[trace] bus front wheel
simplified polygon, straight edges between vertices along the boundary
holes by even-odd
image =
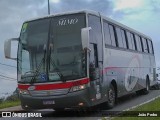
[[[116,97],[115,90],[114,86],[111,84],[108,91],[108,95],[107,108],[111,109],[112,108],[115,106],[115,101]]]

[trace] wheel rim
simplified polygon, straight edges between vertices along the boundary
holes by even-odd
[[[147,81],[146,86],[146,90],[149,91],[149,85]]]
[[[114,104],[115,98],[115,93],[113,89],[111,88],[110,88],[108,96],[108,101],[110,104]]]

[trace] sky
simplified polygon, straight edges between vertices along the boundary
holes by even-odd
[[[50,0],[50,5],[51,11],[50,9],[51,14],[69,11],[87,9],[97,11],[108,17],[113,19],[132,28],[149,36],[152,38],[155,51],[156,62],[157,66],[160,66],[160,52],[159,54],[160,49],[159,44],[160,46],[160,22],[159,24],[160,16],[160,0]],[[46,16],[48,13],[48,6],[47,0],[0,0],[0,42],[1,40],[0,49],[0,63],[5,64],[16,66],[16,61],[10,60],[4,58],[4,41],[11,38],[19,37],[21,27],[24,21],[35,18],[40,17]],[[14,90],[16,86],[16,81],[5,80],[0,76],[0,80],[2,84],[0,84],[0,94],[5,91],[9,92]],[[14,78],[16,78],[16,73],[17,71],[15,67],[11,67],[5,66],[0,64],[0,75],[3,75]],[[11,53],[16,53],[16,45],[14,45]]]

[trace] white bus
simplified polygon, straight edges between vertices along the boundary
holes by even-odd
[[[84,11],[78,11],[52,15],[24,22],[19,38],[10,39],[6,41],[4,46],[6,58],[15,59],[10,57],[11,40],[18,40],[17,65],[18,87],[20,91],[20,96],[22,108],[27,109],[31,109],[52,108],[56,110],[63,110],[66,108],[78,108],[78,109],[91,107],[103,103],[110,108],[114,107],[117,98],[127,94],[135,92],[148,94],[150,86],[156,85],[156,80],[155,61],[153,45],[151,38],[141,33],[104,16],[98,12],[82,10]]]

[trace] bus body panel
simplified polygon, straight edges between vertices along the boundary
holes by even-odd
[[[155,59],[154,56],[153,56],[146,54],[137,53],[132,51],[128,51],[122,50],[112,47],[107,47],[106,49],[105,47],[104,60],[104,68],[103,73],[105,77],[106,84],[110,84],[112,80],[116,80],[118,87],[118,91],[117,89],[118,95],[118,96],[122,96],[129,93],[134,92],[138,90],[144,89],[146,86],[146,78],[148,74],[150,81],[150,86],[154,85],[155,84],[155,80],[154,76],[155,72],[154,71],[155,67],[153,65],[155,64],[154,59]]]
[[[85,107],[89,107],[92,106],[90,100],[88,99],[89,93],[88,95],[88,90],[86,89],[84,90],[71,93],[68,93],[64,95],[54,96],[46,96],[36,97],[28,95],[20,95],[21,102],[23,106],[26,106],[30,108],[31,109],[38,109],[53,108],[51,109],[58,108],[80,108],[81,106],[80,107],[79,103],[83,103]],[[44,102],[51,102],[51,101],[55,102],[53,104],[49,103],[48,104],[44,104]]]
[[[118,46],[106,45],[105,40],[103,20],[107,21],[111,24],[119,27],[127,31],[130,31],[141,36],[151,40],[149,37],[138,32],[115,21],[105,17],[96,12],[83,11],[76,14],[84,14],[83,19],[86,22],[84,27],[91,27],[90,36],[90,45],[85,55],[85,60],[86,76],[80,76],[82,77],[86,77],[90,80],[87,84],[87,88],[73,92],[70,91],[74,85],[68,84],[69,80],[65,81],[58,78],[62,77],[61,72],[52,74],[52,76],[56,76],[63,84],[62,86],[56,87],[56,81],[51,82],[37,83],[22,83],[31,86],[36,86],[40,85],[51,84],[51,87],[47,88],[48,92],[57,92],[58,95],[55,94],[51,95],[44,95],[38,96],[38,92],[42,94],[46,92],[45,89],[32,90],[28,90],[29,86],[24,89],[30,91],[30,95],[24,95],[20,94],[22,105],[26,105],[32,108],[74,108],[89,107],[94,106],[98,104],[103,103],[108,101],[108,92],[109,88],[113,81],[115,81],[117,88],[116,93],[118,97],[140,90],[146,88],[146,79],[148,75],[150,82],[150,87],[156,83],[155,78],[155,59],[154,54],[146,53],[128,49],[129,48],[119,48]],[[62,39],[62,36],[57,36],[57,42],[56,42],[51,38],[54,38],[53,32],[61,35],[61,32],[56,32],[60,29],[64,32],[65,34],[67,30],[61,29],[71,23],[73,25],[78,22],[77,18],[78,16],[73,19],[67,20],[63,18],[57,24],[62,27],[58,28],[56,21],[53,20],[55,16],[57,20],[59,16],[75,15],[75,12],[72,13],[58,14],[54,16],[49,16],[44,18],[36,19],[41,20],[51,18],[51,27],[48,34],[51,34],[46,42],[47,48],[47,56],[52,48],[56,49],[57,53],[57,60],[54,61],[56,55],[53,55],[53,69],[55,63],[60,66],[71,65],[69,66],[74,67],[75,63],[73,62],[72,64],[65,62],[72,59],[77,61],[78,67],[73,69],[75,71],[68,71],[68,73],[75,73],[80,75],[82,71],[76,70],[82,66],[77,59],[79,59],[80,54],[85,54],[82,52],[77,52],[70,54],[68,53],[66,54],[67,51],[73,52],[79,49],[81,42],[80,40],[78,46],[76,41],[74,44],[74,46],[70,47],[73,41],[68,42],[66,45],[64,41],[59,42],[58,40],[66,40],[67,35]],[[65,84],[70,85],[68,86],[65,94],[59,94],[58,91],[65,92],[61,87]],[[53,104],[44,105],[43,101],[54,101]],[[19,79],[18,84],[22,86],[21,79],[21,73],[18,73]],[[37,49],[46,47],[42,45],[37,47]],[[41,78],[45,78],[45,75],[41,74]],[[81,35],[79,33],[77,36],[69,37],[72,38],[76,37]],[[18,63],[18,68],[21,68],[20,63]],[[41,56],[41,57],[45,56],[45,52]],[[50,59],[45,61],[49,62],[52,60]],[[45,72],[47,74],[49,66]],[[79,78],[73,80],[73,82],[78,80]],[[76,32],[71,29],[70,27],[71,32]],[[19,50],[18,54],[21,54],[21,51]],[[26,25],[22,27],[24,27],[26,31]],[[57,27],[56,31],[53,27]],[[35,97],[31,94],[35,93]],[[78,55],[73,57],[73,54]],[[19,87],[20,91],[23,88]],[[42,49],[38,52],[44,51]],[[31,20],[26,22],[32,22]],[[76,31],[80,32],[80,29]],[[32,20],[35,22],[37,20]],[[20,50],[21,45],[19,45]],[[28,77],[33,77],[32,75]],[[96,23],[98,20],[98,24]],[[38,43],[34,43],[35,45]],[[32,61],[36,61],[36,59]],[[45,64],[43,67],[45,68]],[[63,71],[64,67],[62,67]],[[58,69],[55,71],[59,71]],[[91,63],[94,62],[94,64]],[[70,67],[67,68],[70,69]],[[37,91],[37,97],[36,95]]]

